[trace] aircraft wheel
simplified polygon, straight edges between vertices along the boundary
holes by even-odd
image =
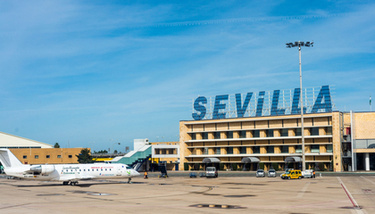
[[[65,182],[64,180],[63,185],[68,185],[70,183],[66,181]]]

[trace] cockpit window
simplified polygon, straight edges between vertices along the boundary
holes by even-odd
[[[132,169],[132,167],[128,166],[126,166],[126,169]]]

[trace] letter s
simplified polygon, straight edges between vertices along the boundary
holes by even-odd
[[[207,104],[207,98],[203,96],[201,96],[197,98],[194,103],[194,110],[201,113],[193,113],[192,116],[194,120],[201,120],[205,117],[206,113],[206,108],[207,107],[203,106]]]

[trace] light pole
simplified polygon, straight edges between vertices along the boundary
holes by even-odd
[[[304,129],[304,123],[303,112],[304,108],[303,101],[302,80],[301,58],[301,48],[302,46],[309,47],[313,47],[314,42],[305,42],[297,41],[293,43],[286,43],[287,48],[298,47],[299,53],[299,63],[300,83],[300,98],[301,118],[301,128],[302,148],[302,170],[304,171],[306,170],[305,159],[305,148]]]

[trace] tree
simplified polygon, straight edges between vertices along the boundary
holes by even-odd
[[[58,142],[56,142],[54,146],[54,148],[60,148],[60,146]]]
[[[106,154],[109,152],[105,150],[101,150],[99,151],[94,151],[95,154]]]
[[[80,154],[75,156],[78,158],[78,162],[81,163],[92,163],[94,162],[92,158],[90,149],[86,148],[82,149]]]

